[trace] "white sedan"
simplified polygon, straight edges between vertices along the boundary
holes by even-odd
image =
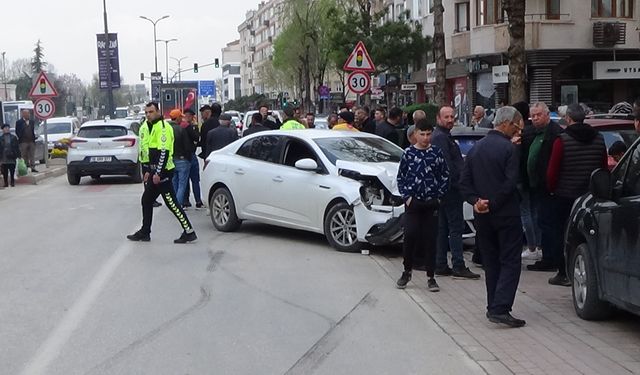
[[[322,233],[336,250],[349,252],[358,251],[363,243],[380,245],[402,242],[402,229],[399,217],[405,209],[397,188],[396,175],[403,150],[382,138],[371,134],[320,130],[297,130],[293,131],[266,131],[253,134],[209,155],[202,177],[202,187],[208,198],[212,222],[217,230],[228,232],[237,230],[243,220],[252,220],[280,226]]]

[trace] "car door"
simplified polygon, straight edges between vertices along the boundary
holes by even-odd
[[[271,171],[272,175],[272,190],[278,193],[274,197],[274,209],[283,220],[292,225],[309,230],[322,231],[322,222],[323,212],[333,192],[329,182],[328,173],[321,160],[313,149],[306,141],[293,137],[287,137],[284,146],[284,152],[282,163]],[[299,160],[309,158],[315,160],[320,169],[316,171],[306,171],[295,168],[295,163]]]
[[[613,200],[596,204],[595,208],[599,231],[598,250],[600,256],[603,290],[607,298],[622,303],[629,303],[640,307],[640,149],[636,143],[636,147],[629,151],[619,167],[614,172],[612,176],[613,185]]]
[[[232,176],[232,194],[243,217],[260,218],[272,220],[279,220],[278,214],[273,210],[273,202],[275,193],[272,188],[273,182],[273,169],[279,167],[283,148],[283,136],[277,135],[265,135],[248,139],[238,150],[234,163],[230,165]]]

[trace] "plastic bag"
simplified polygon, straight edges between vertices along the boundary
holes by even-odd
[[[26,176],[27,174],[27,167],[25,162],[24,159],[20,158],[18,159],[17,160],[17,166],[18,176]]]

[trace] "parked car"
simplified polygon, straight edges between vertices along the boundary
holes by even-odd
[[[136,133],[138,124],[129,120],[117,119],[113,120],[99,120],[87,122],[81,126],[76,135],[70,141],[67,157],[67,175],[69,184],[78,185],[82,176],[90,176],[95,179],[103,175],[129,175],[135,183],[142,182],[142,175],[141,166],[138,159],[139,151],[139,139]]]
[[[80,127],[80,123],[78,119],[73,117],[55,117],[47,120],[47,133],[48,151],[51,152],[57,142],[58,143],[63,139],[70,139]],[[44,126],[41,124],[38,129],[38,133],[40,136],[44,136]]]
[[[640,315],[640,222],[640,141],[636,140],[628,150],[613,171],[599,169],[592,174],[589,193],[577,199],[573,206],[565,235],[565,244],[564,251],[567,267],[567,273],[572,283],[572,295],[574,308],[578,316],[587,320],[607,318],[611,314],[613,306]]]
[[[315,117],[314,122],[315,129],[329,129],[328,121],[328,117],[323,117]]]
[[[253,110],[251,111],[247,111],[244,116],[244,120],[242,122],[242,130],[240,134],[242,134],[246,128],[247,129],[250,126],[251,122],[251,118],[253,114],[258,112],[257,110]],[[280,112],[276,110],[273,110],[268,112],[269,116],[275,121],[277,118],[281,123],[283,120],[283,118]]]
[[[324,234],[332,247],[339,251],[357,252],[364,242],[375,245],[394,244],[402,241],[402,229],[399,218],[405,209],[396,184],[397,171],[403,150],[381,137],[365,133],[345,133],[311,129],[303,131],[268,131],[252,134],[210,154],[201,178],[203,191],[208,198],[212,223],[217,230],[228,232],[237,230],[244,219]]]

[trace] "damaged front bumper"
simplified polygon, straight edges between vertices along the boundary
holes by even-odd
[[[395,207],[393,206],[380,206],[372,205],[367,207],[360,202],[354,205],[354,212],[356,216],[356,223],[358,236],[359,240],[367,242],[375,246],[388,245],[402,242],[403,236],[402,216],[404,212],[404,205]]]

